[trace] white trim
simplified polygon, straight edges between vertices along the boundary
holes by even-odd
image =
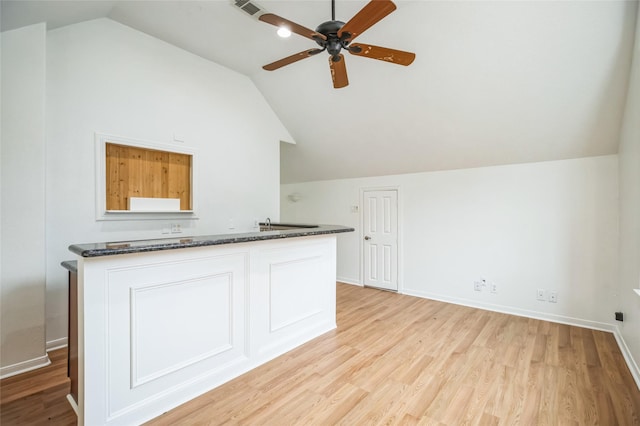
[[[180,145],[167,144],[130,138],[126,137],[95,132],[95,171],[96,221],[127,220],[138,220],[199,219],[196,215],[198,195],[197,149]],[[105,159],[107,142],[148,149],[159,150],[189,155],[191,156],[191,204],[192,210],[185,210],[177,212],[157,212],[107,211],[106,206],[106,182]]]
[[[640,369],[634,359],[618,327],[616,325],[613,333],[616,340],[627,365],[634,380],[639,390],[640,390]]]
[[[363,287],[363,285],[357,280],[350,279],[346,278],[337,277],[336,280],[337,282],[356,286]]]
[[[161,291],[179,287],[183,288],[188,286],[201,284],[205,281],[217,278],[226,278],[227,291],[232,294],[233,273],[225,270],[225,272],[207,275],[202,275],[195,278],[173,281],[133,285],[129,288],[130,318],[130,349],[129,353],[130,363],[130,390],[141,386],[147,383],[185,368],[204,360],[234,349],[232,340],[218,347],[211,348],[207,351],[168,366],[160,370],[148,373],[144,377],[140,371],[139,355],[141,351],[141,334],[139,326],[139,298],[146,293]]]
[[[67,399],[76,415],[77,417],[79,412],[78,410],[78,406],[76,402],[71,394],[67,394],[66,399]]]
[[[62,338],[56,339],[49,341],[46,342],[46,350],[47,352],[63,348],[68,346],[68,340],[67,336]]]
[[[616,329],[615,325],[607,323],[600,322],[565,316],[545,313],[543,312],[520,309],[502,305],[498,305],[486,303],[479,303],[476,301],[465,299],[453,298],[424,292],[414,291],[407,291],[402,294],[434,300],[480,309],[535,319],[557,323],[570,325],[614,333]]]
[[[46,354],[40,357],[18,363],[0,368],[0,379],[4,379],[13,376],[47,366],[51,364],[50,358]]]

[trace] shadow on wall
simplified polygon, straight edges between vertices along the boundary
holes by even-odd
[[[46,356],[45,341],[45,322],[44,313],[45,285],[43,281],[32,282],[22,282],[12,288],[6,293],[2,293],[2,340],[0,346],[0,356],[3,370],[4,368]],[[6,280],[2,283],[3,289],[8,287]]]

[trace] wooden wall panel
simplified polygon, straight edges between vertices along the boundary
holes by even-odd
[[[106,210],[128,210],[129,197],[169,198],[180,198],[180,210],[191,210],[191,178],[192,160],[191,155],[122,145],[106,143]]]

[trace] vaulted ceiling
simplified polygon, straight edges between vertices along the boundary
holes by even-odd
[[[46,20],[49,29],[104,16],[146,33],[250,77],[292,135],[294,144],[281,144],[282,183],[394,174],[574,158],[616,153],[629,76],[638,1],[395,1],[398,9],[356,39],[361,42],[415,52],[415,62],[407,67],[345,54],[350,85],[343,89],[332,88],[327,55],[323,53],[272,72],[262,70],[262,65],[315,46],[311,40],[295,35],[285,40],[276,36],[274,27],[251,18],[225,0],[191,1],[23,1],[2,0],[1,23],[3,31]],[[256,2],[268,11],[313,29],[331,17],[330,0],[260,0]],[[336,0],[336,19],[346,21],[366,4],[366,0]]]

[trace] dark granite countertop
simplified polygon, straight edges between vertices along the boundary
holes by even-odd
[[[302,225],[273,223],[273,227],[284,226],[302,226],[297,228],[245,233],[181,237],[177,238],[155,239],[130,241],[99,243],[74,244],[69,246],[70,251],[83,257],[95,257],[166,250],[239,243],[319,235],[352,232],[354,228],[336,225]]]

